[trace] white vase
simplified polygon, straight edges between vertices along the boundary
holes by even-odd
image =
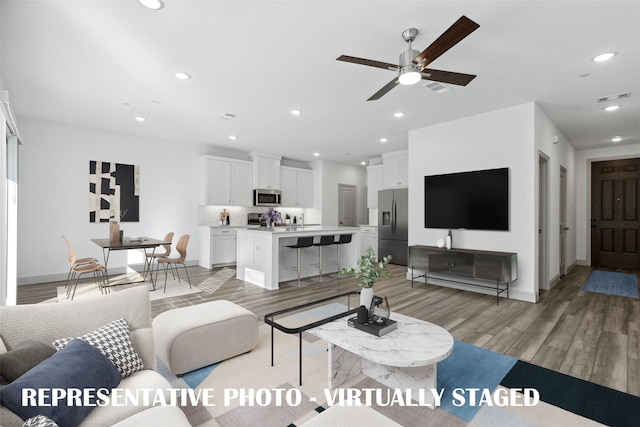
[[[361,306],[365,306],[369,311],[370,309],[373,301],[374,295],[374,291],[373,287],[367,288],[363,287],[360,294],[360,304]]]

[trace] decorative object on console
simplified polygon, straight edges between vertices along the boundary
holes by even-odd
[[[446,245],[447,249],[452,249],[452,233],[450,229],[448,232],[447,240],[446,241]]]
[[[359,279],[358,284],[363,287],[361,293],[360,304],[371,310],[374,295],[373,288],[375,281],[379,278],[386,278],[391,277],[391,273],[385,270],[386,265],[388,265],[392,257],[388,255],[382,258],[382,260],[376,260],[375,253],[371,245],[367,250],[365,255],[357,261],[358,268],[348,267],[341,269],[340,273],[354,276]]]
[[[139,222],[139,197],[140,193],[139,180],[139,166],[97,161],[90,161],[89,182],[89,221],[93,223],[102,222]]]
[[[260,220],[266,222],[266,226],[269,227],[274,225],[283,221],[280,212],[276,211],[274,208],[270,207],[268,210],[261,215]]]
[[[445,244],[445,243],[444,239],[437,239],[437,242],[436,243],[438,248],[444,248]]]

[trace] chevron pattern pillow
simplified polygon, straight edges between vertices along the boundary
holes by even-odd
[[[104,355],[109,358],[119,371],[123,379],[138,371],[142,370],[144,366],[142,360],[133,347],[130,338],[129,326],[123,318],[113,321],[103,326],[80,337],[59,339],[53,342],[54,347],[58,350],[63,349],[72,339],[79,339],[86,342],[98,350]]]

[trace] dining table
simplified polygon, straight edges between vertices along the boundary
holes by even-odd
[[[151,274],[151,264],[157,247],[171,244],[171,242],[147,237],[126,237],[121,240],[112,240],[108,238],[95,238],[89,239],[103,249],[105,273],[107,277],[107,283],[109,284],[108,262],[111,251],[130,250],[142,250],[144,253],[145,271],[144,278],[148,270],[151,283],[154,291],[156,290],[153,274]],[[134,283],[136,282],[120,282],[117,284]]]

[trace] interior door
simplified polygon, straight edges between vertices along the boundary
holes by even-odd
[[[567,232],[569,229],[566,224],[567,220],[566,207],[567,203],[566,199],[567,189],[567,172],[565,168],[561,166],[560,171],[560,230],[559,237],[560,235],[559,250],[560,248],[559,273],[560,277],[563,277],[566,273],[566,252]]]
[[[638,236],[640,229],[638,197],[638,187],[640,175],[640,159],[636,158],[592,163],[592,190],[591,245],[592,265],[596,267],[605,267],[636,270],[640,268],[640,260]]]
[[[338,205],[339,215],[338,219],[341,226],[354,226],[357,224],[356,215],[356,187],[352,185],[339,184],[339,201]]]

